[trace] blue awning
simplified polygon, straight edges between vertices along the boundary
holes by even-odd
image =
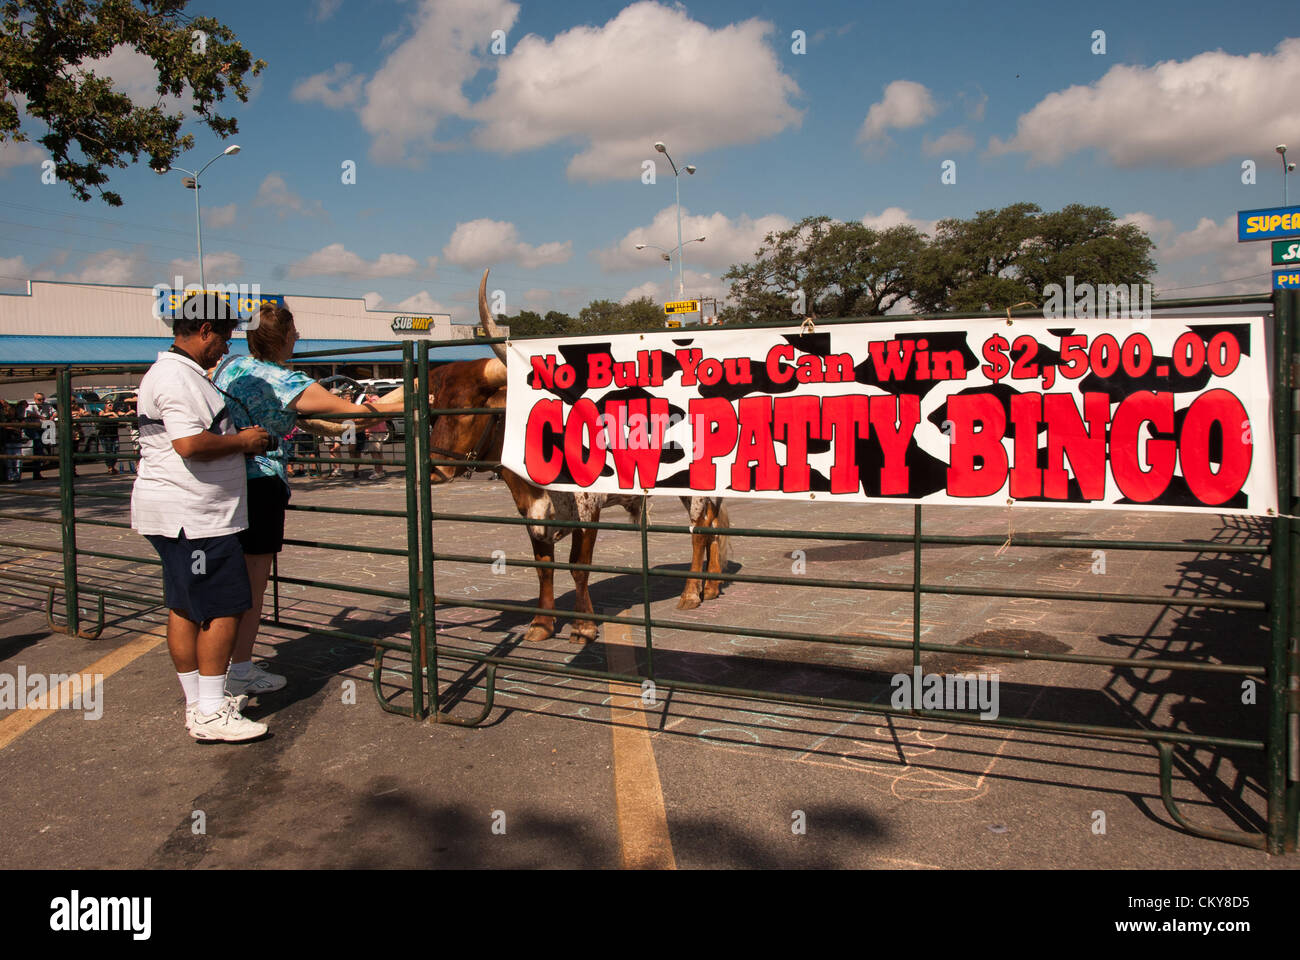
[[[166,351],[173,341],[168,338],[90,337],[0,335],[0,366],[55,363],[87,364],[152,363],[160,352]],[[400,361],[400,349],[349,355],[349,351],[379,345],[376,341],[304,340],[297,342],[296,352],[337,351],[320,357],[304,358],[302,363],[331,363],[335,362],[388,363]],[[429,357],[436,362],[478,359],[493,356],[489,346],[468,344],[463,346],[432,347]],[[236,338],[230,342],[230,354],[247,355],[246,339]]]

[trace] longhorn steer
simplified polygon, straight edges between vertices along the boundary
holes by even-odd
[[[501,471],[521,516],[537,522],[527,526],[536,561],[554,562],[556,542],[572,533],[569,563],[590,565],[598,530],[586,526],[572,527],[547,524],[553,520],[598,523],[603,506],[621,506],[638,520],[643,498],[629,495],[549,491],[536,486],[508,470]],[[430,371],[431,407],[447,409],[506,406],[506,376],[505,349],[493,344],[496,358],[447,364]],[[431,427],[431,459],[499,460],[503,437],[502,418],[492,413],[436,416]],[[710,532],[730,525],[721,498],[682,497],[692,524],[702,532],[692,532],[692,572],[722,572],[726,536]],[[687,578],[677,608],[690,609],[720,594],[720,579]],[[554,568],[538,566],[539,596],[536,607],[554,612]],[[577,614],[594,612],[588,589],[589,571],[571,570],[576,589],[575,610]],[[524,638],[529,643],[549,638],[555,631],[554,613],[539,613],[534,618]],[[580,617],[571,626],[570,639],[575,642],[593,641],[598,637],[597,623]],[[489,336],[499,336],[486,301],[486,269],[479,290],[479,316]],[[431,482],[448,482],[466,470],[464,466],[431,464]]]

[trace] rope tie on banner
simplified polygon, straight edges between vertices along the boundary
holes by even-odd
[[[800,328],[801,334],[810,334],[815,332],[815,325],[812,317],[809,316],[804,318]]]
[[[1007,539],[995,553],[994,558],[1000,557],[1002,553],[1012,545],[1014,530],[1012,516],[1012,510],[1013,500],[1008,499],[1007,504],[1007,522],[1008,526]]]
[[[1011,316],[1011,310],[1020,306],[1029,306],[1037,308],[1039,306],[1037,303],[1030,301],[1022,301],[1007,307],[1007,325],[1012,325],[1013,319]]]

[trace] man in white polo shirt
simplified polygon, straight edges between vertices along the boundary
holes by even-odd
[[[141,379],[138,394],[140,460],[131,500],[132,527],[150,541],[162,559],[166,604],[170,610],[167,643],[187,700],[186,725],[192,737],[199,740],[245,741],[265,734],[267,726],[241,716],[242,700],[225,694],[226,675],[240,614],[252,606],[245,561],[236,533],[247,526],[245,456],[265,452],[269,438],[266,430],[255,426],[236,432],[225,406],[226,399],[205,374],[225,354],[237,320],[217,297],[202,304],[187,300],[173,324],[174,342]]]

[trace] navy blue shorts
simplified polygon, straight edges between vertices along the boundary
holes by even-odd
[[[166,606],[191,621],[203,624],[214,618],[240,615],[252,607],[251,594],[244,554],[236,534],[192,539],[186,538],[183,529],[177,539],[147,534],[146,539],[152,544],[162,560]]]

